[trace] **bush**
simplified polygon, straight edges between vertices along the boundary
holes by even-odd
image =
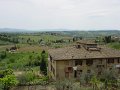
[[[0,82],[3,87],[4,90],[9,90],[12,86],[16,86],[18,83],[18,81],[14,75],[6,75],[5,77],[0,79]]]
[[[9,58],[9,63],[14,63],[15,61],[14,57],[13,59],[12,57],[10,60]]]
[[[13,73],[14,72],[10,69],[7,69],[2,71],[1,70],[0,75],[3,75],[1,79],[0,77],[0,84],[1,90],[9,90],[12,86],[16,86],[18,83],[18,81]]]
[[[12,75],[13,74],[13,70],[11,69],[5,69],[7,70],[3,70],[2,72],[4,76],[8,75]]]
[[[44,85],[48,83],[48,77],[46,76],[40,76],[36,75],[34,71],[27,71],[22,75],[18,77],[18,78],[20,82],[20,84],[28,85],[31,84],[29,85],[33,84],[31,85],[39,84],[40,85]]]
[[[18,78],[21,84],[29,84],[29,82],[32,82],[35,78],[36,80],[36,77],[34,73],[35,72],[30,71],[26,71],[25,73]]]
[[[0,53],[1,54],[0,57],[2,59],[6,58],[7,55],[5,51],[4,51]]]

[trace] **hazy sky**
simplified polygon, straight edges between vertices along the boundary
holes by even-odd
[[[35,29],[49,29],[47,28],[54,29],[79,29],[81,30],[86,29],[84,30],[92,29],[120,29],[120,0],[0,0],[0,28],[8,28]]]

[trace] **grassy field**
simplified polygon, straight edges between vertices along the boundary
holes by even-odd
[[[42,52],[21,52],[11,53],[7,52],[6,55],[6,57],[5,58],[0,60],[0,69],[2,69],[11,68],[15,70],[20,69],[21,70],[26,68],[24,67],[28,68],[27,67],[30,62],[32,66],[32,62],[34,64],[35,61],[38,62],[40,61],[37,61],[39,56],[40,58],[41,56],[40,57],[41,53]],[[33,66],[34,68],[34,65]]]
[[[9,45],[0,45],[0,51],[5,51],[7,47],[9,50],[10,48],[15,46],[16,45],[18,47],[20,48],[18,49],[17,50],[16,52],[33,52],[31,51],[39,52],[45,48],[43,47],[38,46],[40,45],[35,45],[23,44],[13,44]]]
[[[13,43],[6,41],[4,41],[0,40],[0,45],[12,45]]]
[[[115,42],[113,43],[109,43],[108,46],[112,48],[120,50],[120,43],[119,42]]]
[[[65,36],[59,35],[58,36],[54,35],[48,35],[42,34],[40,35],[20,35],[19,38],[24,38],[24,40],[26,40],[30,38],[30,39],[35,41],[36,42],[37,42],[41,39],[45,41],[46,42],[58,40],[62,39],[66,40],[64,39],[72,39],[72,37]]]
[[[30,60],[30,56],[31,58],[32,56],[31,61],[33,60],[34,62],[36,59],[36,58],[40,57],[42,49],[43,50],[48,50],[50,47],[46,45],[47,46],[42,46],[38,44],[38,42],[41,38],[44,42],[48,42],[62,39],[69,40],[67,39],[72,39],[71,37],[59,35],[58,36],[54,35],[41,34],[37,35],[33,34],[19,34],[15,35],[14,34],[14,39],[15,37],[16,36],[16,39],[17,37],[19,41],[20,39],[19,43],[13,43],[6,41],[1,40],[0,43],[1,41],[0,49],[1,55],[3,52],[4,51],[6,55],[5,58],[1,58],[0,61],[0,66],[1,66],[0,68],[3,69],[8,68],[17,69],[21,69],[27,65],[30,61],[29,58]],[[9,48],[13,47],[15,46],[19,48],[14,52],[11,52],[5,50],[7,49],[11,49]],[[27,42],[27,41],[30,37],[30,40],[35,42],[37,44],[21,43],[21,39],[22,40],[23,40],[22,42]],[[61,43],[59,44],[54,44],[51,46],[55,47],[59,47],[64,45]],[[9,35],[8,33],[7,35]]]

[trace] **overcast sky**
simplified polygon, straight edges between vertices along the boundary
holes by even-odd
[[[82,30],[108,29],[120,29],[120,0],[0,0],[0,28],[9,28],[28,29],[77,29]]]

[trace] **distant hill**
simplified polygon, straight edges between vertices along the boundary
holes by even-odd
[[[20,29],[10,28],[0,28],[0,32],[4,32],[13,33],[17,32],[15,33],[22,32],[31,32],[31,30]]]
[[[103,36],[107,36],[111,35],[120,36],[120,31],[118,30],[99,30],[97,31],[63,31],[62,33],[66,34],[67,35],[75,36],[88,37],[88,38],[91,37]]]
[[[0,28],[0,33],[3,32],[14,33],[18,32],[16,33],[31,33],[35,32],[33,33],[38,32],[46,32],[50,33],[48,32],[53,33],[58,33],[71,36],[75,36],[88,37],[88,38],[91,37],[104,36],[113,35],[120,36],[120,30],[98,30],[94,31],[96,30],[90,31],[92,30],[88,31],[83,31],[85,30],[81,31],[77,30],[72,31],[74,30],[64,29],[47,29],[33,30],[18,29],[10,28]]]

